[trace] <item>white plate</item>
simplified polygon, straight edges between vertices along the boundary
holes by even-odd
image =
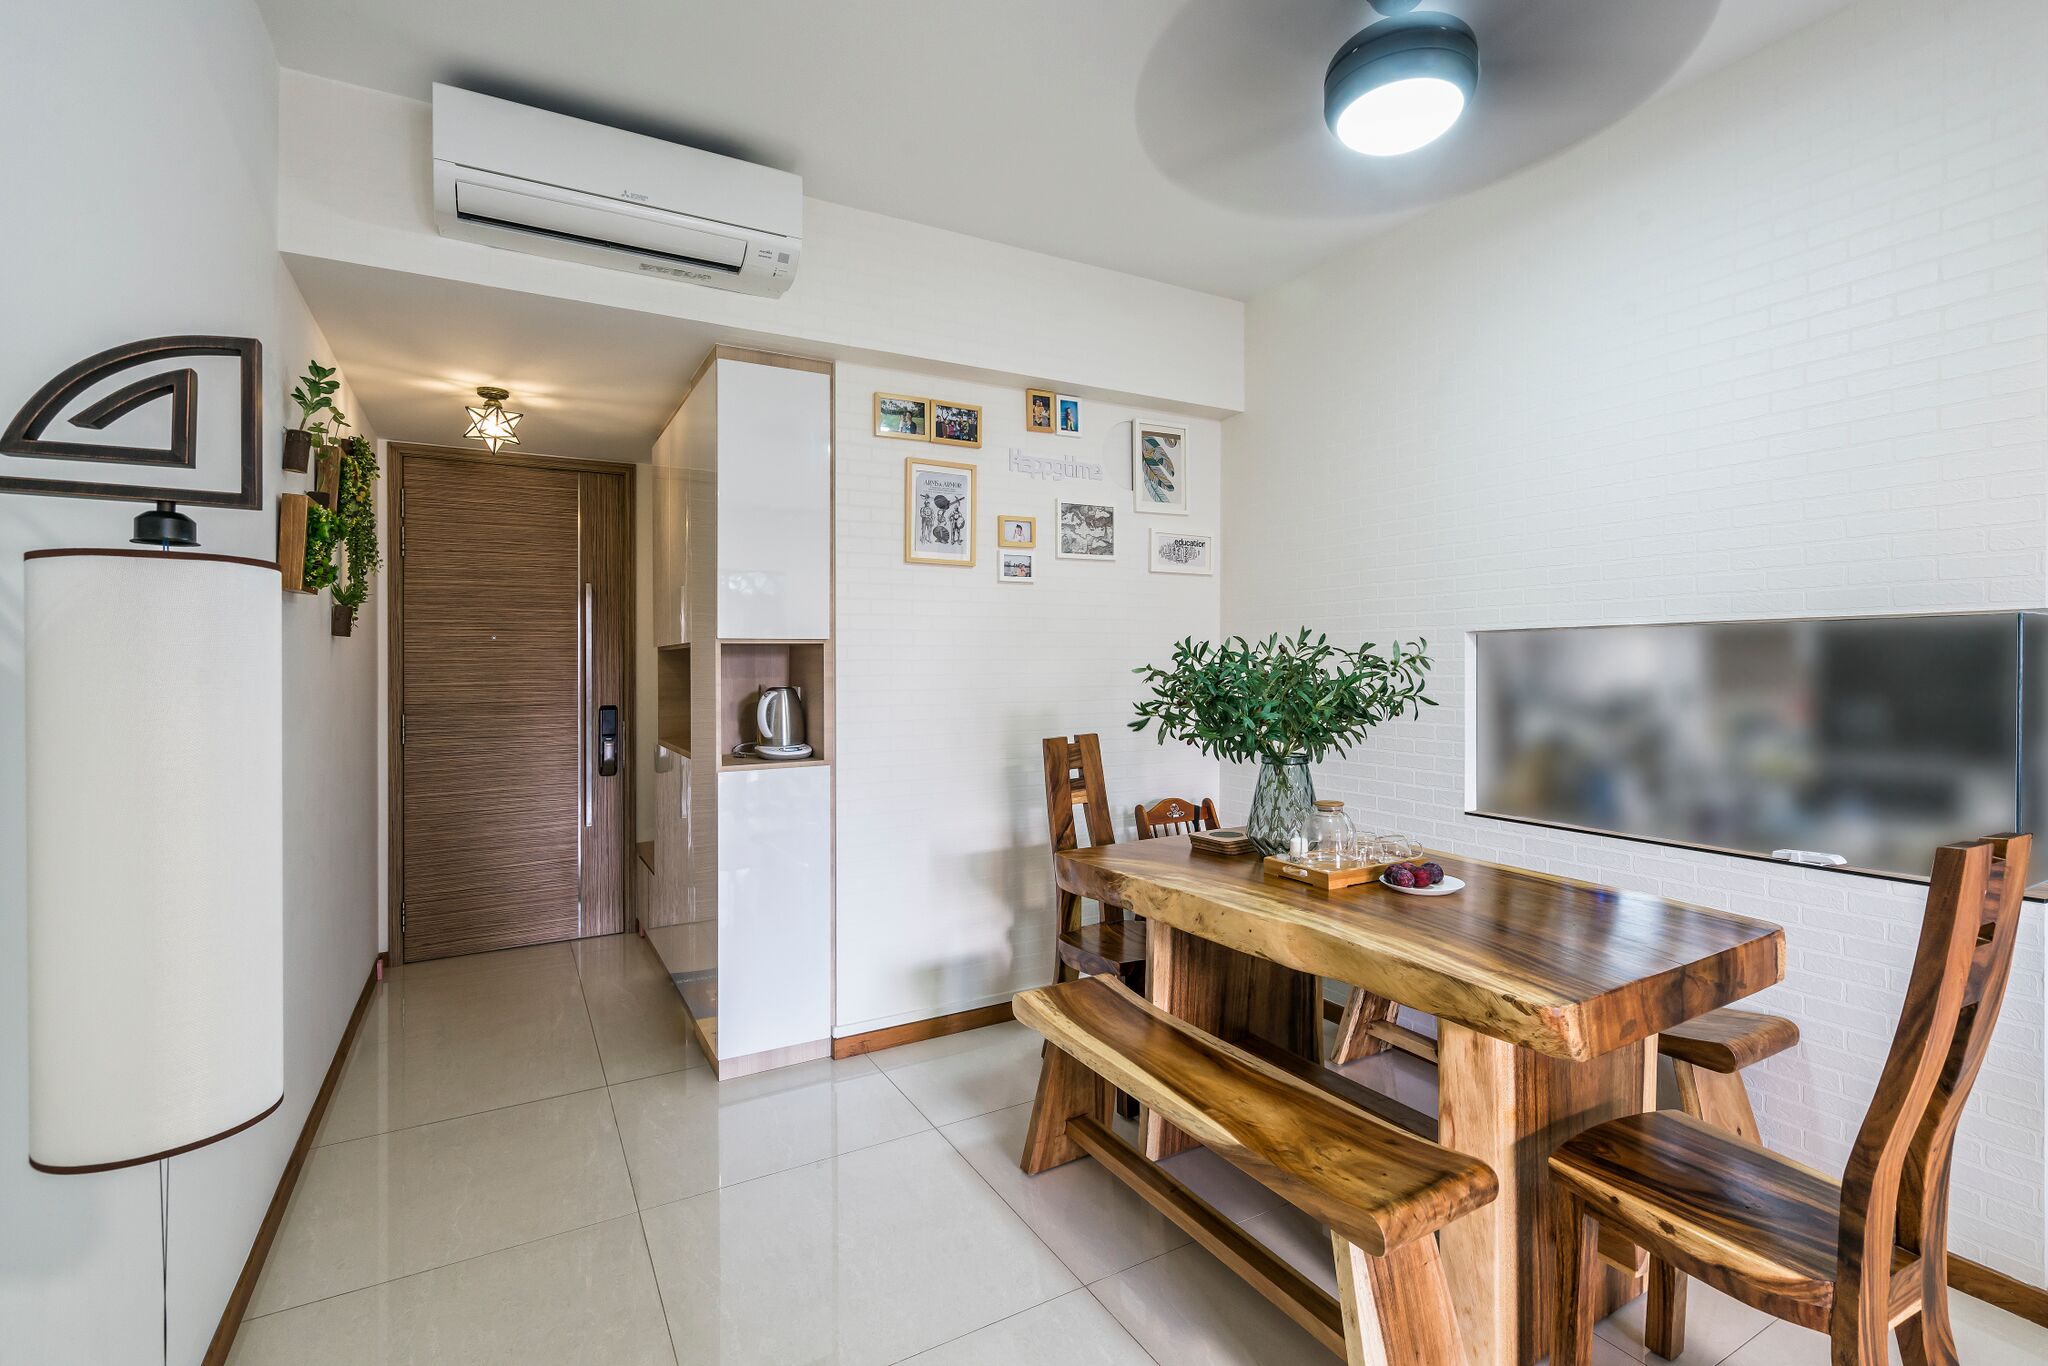
[[[1384,873],[1379,881],[1389,889],[1403,894],[1423,896],[1439,896],[1446,895],[1462,890],[1466,884],[1460,879],[1447,874],[1442,881],[1428,888],[1414,887],[1400,887],[1386,881]]]

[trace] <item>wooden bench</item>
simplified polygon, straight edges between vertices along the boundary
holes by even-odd
[[[1014,1015],[1049,1042],[1020,1165],[1031,1175],[1087,1155],[1099,1162],[1351,1366],[1462,1366],[1464,1355],[1434,1236],[1441,1226],[1495,1200],[1499,1186],[1491,1168],[1388,1123],[1274,1064],[1168,1016],[1107,975],[1019,993]],[[1333,1298],[1111,1132],[1109,1117],[1111,1087],[1131,1095],[1331,1230],[1340,1299]]]
[[[1772,1015],[1723,1008],[1709,1012],[1659,1035],[1659,1053],[1671,1060],[1683,1112],[1734,1133],[1754,1144],[1762,1141],[1740,1070],[1797,1045],[1800,1031],[1792,1020]]]

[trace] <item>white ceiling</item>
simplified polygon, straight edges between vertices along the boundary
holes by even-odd
[[[1432,0],[1471,23],[1481,40],[1482,84],[1468,117],[1440,144],[1403,161],[1372,161],[1341,150],[1321,123],[1321,74],[1341,41],[1376,17],[1362,0],[761,0],[714,5],[703,0],[260,0],[282,65],[423,100],[436,79],[799,172],[811,196],[1242,299],[1423,208],[1517,170],[1600,130],[1657,92],[1730,62],[1850,2],[1827,0]]]
[[[655,438],[682,398],[683,389],[714,341],[712,330],[686,320],[295,255],[286,263],[341,363],[364,417],[381,438],[460,445],[476,386],[493,383],[512,391],[506,407],[525,414],[518,429],[521,451],[620,461],[647,461]]]

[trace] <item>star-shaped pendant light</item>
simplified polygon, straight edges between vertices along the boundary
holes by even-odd
[[[467,438],[481,440],[494,454],[504,445],[518,444],[516,428],[524,414],[505,410],[502,402],[509,397],[509,390],[493,386],[482,386],[475,391],[484,402],[482,406],[470,406],[466,408],[471,424],[465,434]]]

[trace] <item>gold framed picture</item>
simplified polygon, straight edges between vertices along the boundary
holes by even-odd
[[[874,435],[878,437],[922,441],[930,439],[930,400],[920,397],[883,393],[878,391],[874,395]]]
[[[982,410],[979,406],[932,401],[931,410],[930,441],[937,444],[979,448],[982,444],[981,435]]]
[[[975,564],[976,469],[973,465],[914,457],[905,458],[904,557],[906,563],[970,567]]]
[[[1030,433],[1051,434],[1056,433],[1055,412],[1056,395],[1050,391],[1026,389],[1027,429]]]
[[[1035,547],[1035,516],[998,515],[998,540],[1000,549],[1031,549]]]

